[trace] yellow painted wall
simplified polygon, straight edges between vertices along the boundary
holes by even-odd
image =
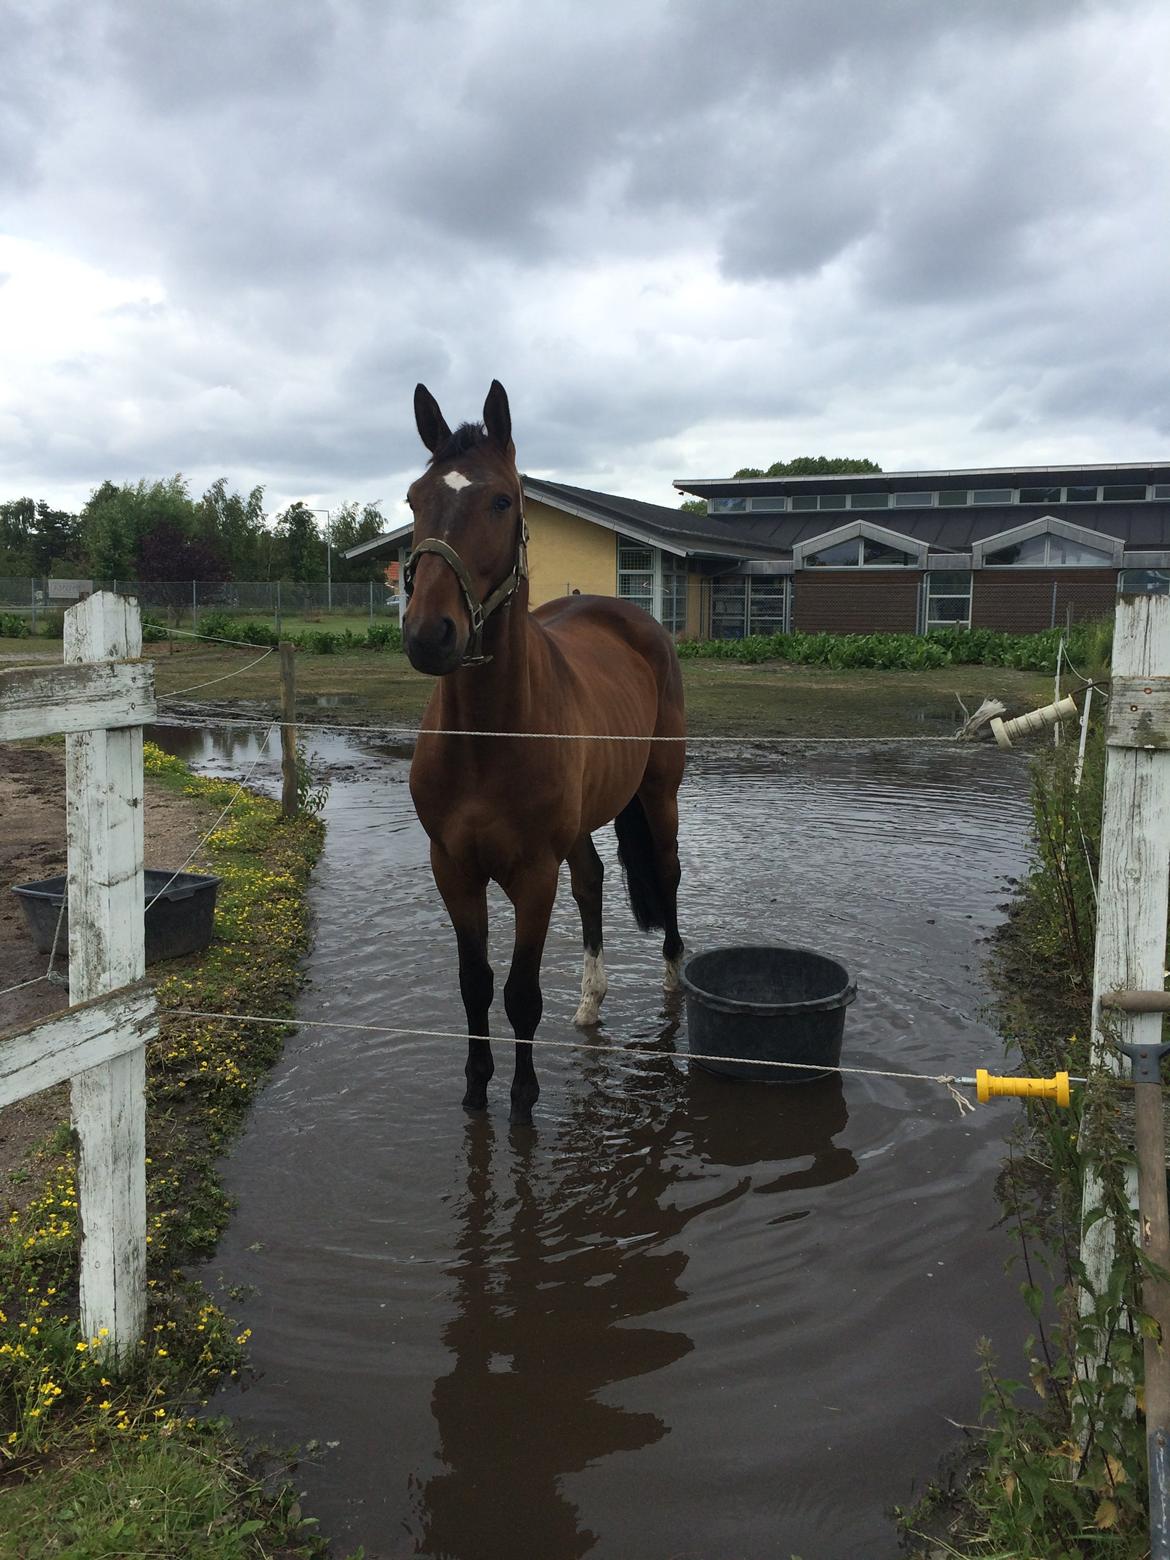
[[[616,595],[617,538],[614,532],[536,500],[528,500],[524,508],[529,529],[530,607],[578,590],[583,594]]]
[[[582,594],[617,595],[617,535],[608,529],[537,500],[529,499],[524,507],[529,529],[530,604],[533,608],[578,589]],[[701,574],[691,573],[688,578],[686,635],[699,638],[704,632]]]

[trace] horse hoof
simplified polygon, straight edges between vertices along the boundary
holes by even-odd
[[[531,1109],[513,1106],[509,1115],[509,1126],[533,1127],[533,1118]]]
[[[600,1014],[597,1006],[583,1003],[576,1012],[574,1019],[574,1025],[579,1028],[596,1028],[600,1022]]]
[[[486,1111],[487,1107],[486,1091],[476,1092],[468,1091],[462,1101],[462,1109],[471,1112],[481,1112]]]

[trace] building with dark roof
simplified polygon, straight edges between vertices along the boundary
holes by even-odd
[[[706,515],[535,478],[522,479],[530,531],[531,605],[577,590],[637,600],[676,634],[731,638],[783,629],[842,632],[926,632],[959,625],[1029,632],[1111,612],[1117,590],[1170,591],[1170,462],[780,477],[677,480],[677,490],[706,500]],[[400,570],[410,545],[410,523],[346,554],[395,557]]]

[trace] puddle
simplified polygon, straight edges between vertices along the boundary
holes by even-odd
[[[497,1041],[491,1114],[472,1121],[461,1113],[463,1047],[429,1038],[304,1029],[292,1039],[227,1169],[239,1210],[206,1277],[257,1288],[235,1311],[251,1329],[256,1381],[215,1400],[250,1433],[323,1447],[296,1475],[339,1553],[363,1543],[370,1557],[438,1555],[461,1560],[799,1555],[805,1560],[883,1560],[899,1553],[887,1508],[912,1498],[979,1403],[975,1340],[990,1334],[1010,1361],[1026,1328],[992,1191],[1010,1114],[987,1109],[960,1119],[945,1090],[892,1077],[860,1076],[790,1088],[741,1085],[697,1072],[675,1057],[682,1015],[663,1012],[657,944],[632,926],[609,829],[596,837],[606,866],[608,996],[600,1040],[657,1049],[654,1059],[590,1048],[536,1052],[542,1090],[535,1132],[512,1135],[506,1123],[511,1046]],[[959,1075],[1001,1061],[1001,1042],[982,1022],[981,944],[1027,854],[1027,774],[1022,759],[981,749],[858,747],[697,755],[682,793],[683,927],[690,949],[769,939],[812,947],[844,962],[860,992],[846,1020],[845,1065]],[[334,770],[327,845],[311,891],[317,927],[302,1017],[462,1031],[453,943],[405,782],[409,754],[341,734],[313,733],[317,763]],[[581,934],[566,881],[557,903],[545,961],[545,1037],[573,1038]],[[156,738],[200,767],[239,775],[258,751],[253,735],[158,731]],[[498,893],[491,901],[499,1031],[510,922]],[[275,785],[278,765],[265,755],[256,774]]]

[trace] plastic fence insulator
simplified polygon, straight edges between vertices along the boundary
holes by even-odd
[[[1064,719],[1071,718],[1079,714],[1075,699],[1071,696],[1066,696],[1058,701],[1005,722],[997,717],[991,720],[990,725],[997,744],[1002,748],[1011,748],[1013,738],[1038,732]]]
[[[998,1097],[1021,1097],[1053,1100],[1059,1107],[1066,1108],[1070,1105],[1070,1080],[1068,1072],[1057,1072],[1053,1078],[1035,1078],[991,1075],[986,1069],[976,1069],[977,1098],[982,1104]]]

